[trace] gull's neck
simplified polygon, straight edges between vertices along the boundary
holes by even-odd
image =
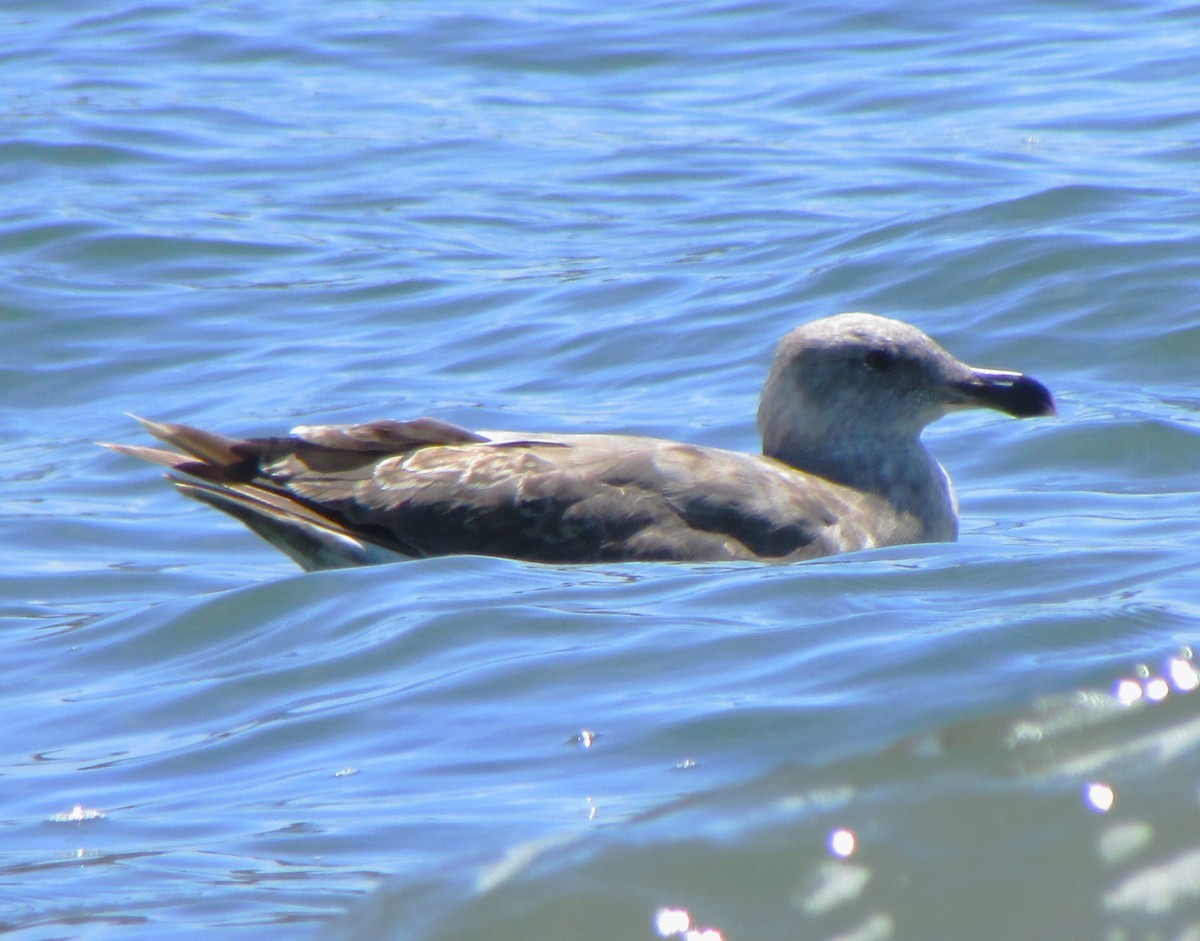
[[[876,494],[893,506],[899,515],[912,516],[927,541],[950,541],[957,537],[957,506],[948,475],[916,436],[898,434],[886,437],[855,435],[829,430],[807,438],[794,429],[786,436],[764,434],[764,454],[802,471],[858,491]]]

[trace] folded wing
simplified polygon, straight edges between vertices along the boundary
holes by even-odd
[[[305,426],[284,437],[236,439],[189,426],[141,420],[149,432],[175,450],[114,444],[114,450],[169,467],[171,480],[183,493],[230,514],[309,570],[447,554],[485,554],[547,562],[678,560],[799,559],[903,540],[903,524],[870,498],[761,457],[634,436],[596,435],[537,436],[473,432],[432,418],[341,426]]]

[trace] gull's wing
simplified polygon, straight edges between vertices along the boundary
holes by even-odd
[[[142,421],[151,434],[180,451],[112,444],[116,451],[164,465],[187,478],[170,477],[182,492],[232,515],[309,570],[442,554],[484,554],[548,562],[588,562],[644,559],[675,560],[799,559],[906,540],[911,536],[882,502],[757,456],[632,436],[479,434],[430,418],[406,422],[382,421],[360,425],[300,427],[287,437],[236,439],[184,425]]]

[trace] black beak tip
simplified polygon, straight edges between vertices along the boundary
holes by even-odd
[[[1058,415],[1053,396],[1047,387],[1031,377],[1020,375],[1013,382],[1007,393],[1004,411],[1018,418]]]

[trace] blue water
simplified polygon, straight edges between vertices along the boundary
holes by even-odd
[[[0,617],[0,929],[17,938],[499,938],[715,938],[1182,938],[1200,935],[1200,697],[1194,695],[1200,524],[1200,7],[1167,2],[782,4],[769,2],[580,4],[304,3],[50,5],[17,1],[0,9],[0,314],[5,342],[0,359]],[[469,427],[633,432],[754,451],[754,408],[774,341],[798,322],[857,308],[912,321],[969,363],[1028,371],[1057,393],[1060,419],[1018,422],[979,412],[949,418],[926,436],[960,490],[964,530],[958,544],[895,548],[786,567],[727,565],[546,566],[464,557],[307,575],[227,518],[177,497],[153,469],[96,447],[95,440],[142,440],[127,411],[240,433],[278,432],[301,423],[434,415]]]

